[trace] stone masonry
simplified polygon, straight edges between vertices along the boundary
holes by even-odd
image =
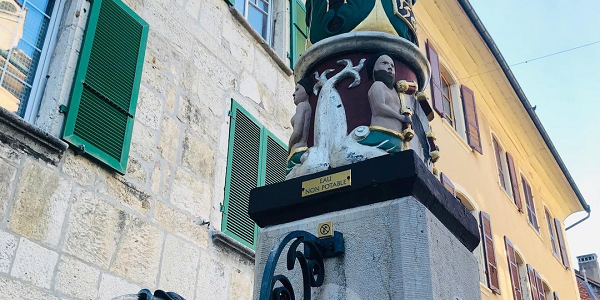
[[[0,117],[0,246],[0,299],[109,299],[124,294],[135,293],[142,288],[172,290],[191,300],[250,300],[252,296],[254,261],[248,256],[253,253],[234,241],[215,243],[221,227],[221,205],[223,201],[229,132],[229,109],[233,98],[283,141],[290,135],[289,119],[293,113],[291,70],[282,67],[289,37],[278,30],[275,51],[268,52],[243,24],[237,19],[223,0],[125,0],[126,4],[151,24],[127,170],[124,176],[112,173],[85,155],[78,155],[59,140],[64,119],[57,107],[68,102],[75,67],[89,9],[89,2],[82,0],[66,0],[56,44],[50,64],[50,71],[38,119],[33,126],[51,135],[60,147],[50,147],[41,139],[25,134],[12,123]],[[280,17],[287,16],[287,1],[282,1],[275,15]],[[289,28],[288,18],[282,18],[277,27]],[[5,142],[18,135],[17,142]]]

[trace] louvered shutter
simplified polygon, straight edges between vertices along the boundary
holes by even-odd
[[[528,216],[530,224],[537,230],[538,230],[539,226],[537,220],[537,216],[531,188],[527,181],[522,176],[522,182],[525,200],[528,212]]]
[[[444,173],[440,173],[440,180],[444,187],[455,197],[456,197],[456,191],[454,186],[450,180]]]
[[[285,146],[284,146],[273,137],[269,134],[267,137],[266,153],[265,166],[265,180],[264,184],[268,185],[280,182],[285,180],[285,173],[286,163],[288,152]]]
[[[231,113],[228,165],[226,179],[223,219],[223,231],[245,245],[252,248],[255,246],[257,227],[253,220],[248,216],[248,210],[250,191],[261,183],[261,178],[259,178],[261,150],[261,127],[240,109],[237,105],[233,105]]]
[[[506,157],[509,173],[510,180],[512,187],[513,198],[515,203],[521,213],[523,210],[523,206],[522,201],[520,196],[520,192],[518,182],[518,178],[516,174],[516,169],[513,157],[507,152],[506,153]]]
[[[503,189],[506,189],[506,185],[502,162],[501,157],[501,153],[502,155],[503,151],[501,147],[495,137],[492,138],[492,139],[494,150],[496,156],[496,160],[499,178],[501,185]]]
[[[461,87],[461,97],[463,104],[466,132],[468,143],[471,147],[473,149],[482,154],[482,147],[479,127],[477,110],[473,91],[469,88],[463,85]]]
[[[438,53],[437,52],[430,41],[428,40],[426,44],[428,60],[429,60],[431,67],[431,96],[434,109],[441,115],[444,115],[443,97],[442,88],[442,83]]]
[[[76,71],[63,133],[64,140],[120,173],[124,174],[126,170],[131,137],[148,33],[148,24],[119,0],[94,0],[91,5],[89,17]]]
[[[546,296],[543,284],[543,282],[538,272],[534,270],[536,281],[539,298],[539,300],[546,300]]]
[[[494,293],[500,294],[498,272],[493,241],[490,216],[486,213],[482,211],[480,213],[482,236],[483,238],[484,256],[486,267],[486,274],[488,282],[488,286]]]
[[[535,270],[528,264],[527,267],[529,283],[530,283],[531,294],[532,296],[532,300],[540,300],[539,297],[539,295],[537,287],[537,282],[535,274]]]
[[[558,247],[557,248],[556,237],[556,232],[554,228],[553,219],[549,212],[547,208],[545,208],[545,214],[549,231],[549,234],[551,245],[552,250],[555,257],[559,258]]]
[[[505,237],[505,242],[508,261],[510,275],[513,291],[514,300],[523,300],[522,290],[521,285],[518,267],[516,260],[516,256],[515,252],[514,247],[507,237]]]
[[[563,264],[566,268],[570,268],[570,266],[566,245],[562,229],[561,222],[557,219],[555,217],[554,221],[558,240],[561,255]]]
[[[306,22],[306,9],[304,3],[300,0],[291,0],[291,11],[290,9],[291,17],[291,43],[290,56],[291,68],[293,69],[297,61],[300,56],[306,49],[308,34],[308,28]]]

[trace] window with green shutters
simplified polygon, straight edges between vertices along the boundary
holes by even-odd
[[[290,11],[291,15],[291,44],[290,54],[291,68],[293,69],[297,61],[300,56],[306,49],[307,40],[308,34],[308,28],[306,22],[306,9],[304,4],[302,0],[289,0],[291,1],[290,5],[291,7]]]
[[[126,170],[130,144],[148,33],[148,24],[119,0],[94,0],[91,5],[90,14],[74,79],[69,105],[66,109],[67,115],[63,132],[63,139],[72,145],[123,175]]]
[[[248,247],[255,249],[258,227],[248,215],[248,210],[250,191],[256,187],[276,183],[285,180],[285,166],[288,153],[287,147],[236,102],[232,100],[232,107],[230,113],[231,118],[229,138],[228,159],[225,189],[225,197],[223,205],[223,214],[222,231]]]

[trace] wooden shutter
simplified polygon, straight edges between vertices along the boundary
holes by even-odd
[[[523,300],[522,290],[521,285],[518,267],[516,260],[516,256],[515,252],[514,247],[507,237],[505,235],[505,242],[508,261],[510,275],[513,291],[514,300]]]
[[[62,139],[120,173],[125,174],[130,144],[148,33],[148,24],[119,0],[94,0],[91,5],[89,18],[76,71]]]
[[[561,222],[557,219],[555,217],[554,221],[558,240],[561,255],[563,264],[566,268],[570,268],[570,266],[566,245],[562,229]]]
[[[499,283],[499,279],[494,246],[492,234],[491,224],[491,220],[489,215],[483,211],[480,212],[481,226],[483,241],[484,259],[485,259],[487,282],[488,280],[488,287],[495,293],[500,294]]]
[[[226,178],[225,194],[223,218],[223,232],[231,236],[243,244],[254,249],[256,239],[257,227],[253,220],[248,216],[248,210],[250,191],[261,183],[262,178],[259,178],[261,150],[261,127],[234,102],[231,112],[231,117],[228,162]]]
[[[501,185],[503,189],[506,189],[506,185],[502,162],[501,155],[503,151],[501,147],[495,137],[492,137],[492,139],[494,150],[496,156],[496,160],[498,172],[499,177]]]
[[[286,176],[285,171],[287,158],[288,154],[287,147],[285,146],[275,138],[268,134],[267,139],[265,162],[265,176],[264,184],[268,185],[284,181]]]
[[[534,270],[537,287],[538,293],[539,297],[538,295],[539,300],[546,300],[546,296],[545,291],[543,284],[543,282],[539,274],[536,270]]]
[[[524,211],[523,210],[523,206],[522,201],[520,196],[520,192],[518,182],[518,178],[516,174],[516,169],[513,157],[507,152],[506,153],[506,157],[509,173],[510,180],[512,188],[512,192],[514,201],[520,212]]]
[[[449,179],[444,173],[440,173],[440,180],[443,185],[449,192],[453,194],[454,197],[456,197],[456,193],[455,188],[451,181]]]
[[[428,40],[426,44],[428,60],[429,60],[431,67],[431,93],[432,101],[434,108],[440,115],[444,115],[443,97],[442,88],[442,83],[438,53],[437,52],[430,41]]]
[[[535,270],[528,263],[527,267],[528,273],[528,277],[530,285],[532,300],[540,300],[537,286],[537,282],[535,274]]]
[[[461,95],[463,106],[465,120],[466,132],[468,143],[471,147],[473,149],[482,154],[482,147],[479,127],[477,110],[473,91],[462,84],[461,89]]]
[[[291,41],[290,58],[291,68],[293,69],[297,61],[300,56],[306,49],[307,42],[308,36],[308,27],[306,23],[306,9],[304,3],[300,0],[291,0]]]
[[[557,258],[559,258],[558,249],[556,242],[556,236],[553,221],[553,219],[549,212],[547,208],[545,208],[545,217],[546,217],[550,240],[553,253]]]
[[[526,178],[522,177],[522,182],[525,200],[528,212],[528,218],[531,225],[537,230],[539,230],[539,224],[538,226],[537,216],[534,203],[531,187],[525,179]]]

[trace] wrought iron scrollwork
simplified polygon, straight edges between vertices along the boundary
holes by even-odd
[[[288,243],[292,242],[287,253],[287,269],[292,271],[297,260],[302,271],[303,287],[303,300],[311,300],[311,288],[321,286],[325,278],[325,271],[323,259],[342,255],[344,251],[343,234],[335,231],[333,237],[319,238],[305,231],[293,231],[281,237],[271,250],[266,264],[262,279],[259,300],[295,300],[295,296],[294,289],[289,279],[284,275],[274,275],[278,260]],[[304,246],[303,253],[297,249],[300,245]]]

